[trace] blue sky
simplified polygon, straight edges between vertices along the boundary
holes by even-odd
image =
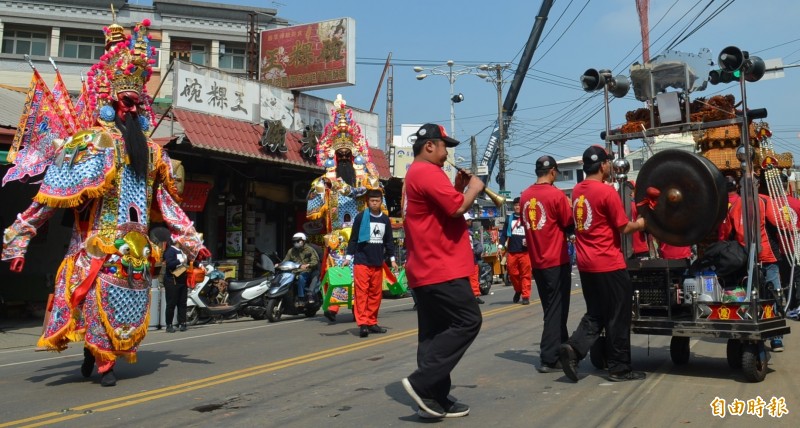
[[[273,8],[293,25],[348,16],[356,20],[356,49],[357,67],[356,86],[309,92],[331,100],[340,92],[350,105],[368,110],[375,94],[386,57],[391,52],[393,57],[395,134],[403,123],[437,122],[450,129],[449,82],[442,76],[433,76],[417,81],[412,66],[434,67],[453,59],[457,65],[472,66],[484,63],[511,63],[515,68],[542,2],[535,0],[498,0],[494,1],[450,0],[354,1],[282,0],[278,1],[219,0],[215,2]],[[560,158],[579,155],[588,145],[602,143],[598,133],[605,128],[601,93],[585,94],[577,78],[588,68],[609,68],[616,74],[629,74],[629,64],[641,59],[640,33],[634,0],[556,0],[519,96],[507,148],[509,159],[507,187],[515,195],[534,181],[533,166],[536,158],[544,153]],[[733,45],[765,59],[782,58],[785,64],[800,63],[800,34],[795,30],[800,10],[798,0],[736,0],[709,22],[673,48],[685,52],[696,53],[702,48],[710,49],[714,59],[725,46]],[[747,85],[749,108],[767,107],[777,152],[794,152],[795,163],[800,163],[800,125],[797,102],[800,84],[800,68],[789,68],[782,79],[764,80]],[[464,101],[456,105],[456,137],[464,142],[475,134],[481,155],[498,112],[496,87],[472,75],[462,75],[455,82],[455,93],[464,93]],[[657,55],[685,29],[692,30],[714,10],[729,0],[650,0],[651,57]],[[631,91],[626,98],[611,102],[611,126],[623,123],[625,112],[642,107]],[[695,93],[693,97],[732,93],[740,100],[738,84],[709,86],[705,91]],[[386,109],[384,84],[375,109],[384,125]],[[469,144],[460,145],[456,154],[469,159]],[[692,20],[711,1],[710,7],[692,24]],[[642,143],[634,141],[631,148],[638,148]],[[509,83],[514,74],[506,73]]]

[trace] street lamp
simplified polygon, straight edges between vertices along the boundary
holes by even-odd
[[[482,78],[487,76],[484,74],[475,73],[474,67],[456,66],[453,60],[448,60],[445,65],[430,68],[426,68],[418,66],[413,67],[413,70],[418,73],[416,77],[417,80],[422,80],[426,78],[430,75],[440,75],[446,77],[450,84],[450,136],[455,139],[455,119],[454,104],[464,100],[463,94],[454,94],[454,83],[459,76],[467,74],[475,74]],[[428,73],[421,73],[426,70]]]
[[[504,145],[505,133],[504,129],[502,95],[503,77],[502,73],[510,67],[509,63],[503,64],[483,64],[478,67],[479,70],[487,72],[494,72],[494,74],[479,74],[479,76],[492,83],[496,86],[498,107],[498,127],[499,131],[498,146],[499,169],[497,177],[497,182],[501,192],[505,192],[505,181],[506,165]]]

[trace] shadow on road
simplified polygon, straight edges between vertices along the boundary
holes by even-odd
[[[208,365],[214,364],[210,361],[193,358],[187,355],[175,353],[168,351],[138,351],[136,364],[129,364],[121,357],[115,366],[114,373],[119,380],[153,374],[162,368],[168,366],[167,362]],[[74,360],[62,361],[56,364],[41,367],[36,371],[42,374],[29,377],[25,380],[34,383],[45,382],[46,385],[51,386],[79,382],[88,382],[99,383],[100,378],[95,368],[90,378],[84,378],[80,373],[81,357]]]

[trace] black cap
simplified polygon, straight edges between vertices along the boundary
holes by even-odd
[[[445,142],[446,147],[455,147],[461,143],[458,140],[448,137],[443,126],[435,124],[428,123],[421,126],[415,134],[416,139],[414,145],[417,146],[422,144],[428,140],[439,139]]]
[[[603,162],[611,159],[611,157],[604,148],[598,145],[593,145],[586,149],[583,154],[582,158],[584,166],[593,165],[593,164]]]
[[[548,171],[554,168],[558,171],[558,167],[557,163],[553,157],[548,155],[544,155],[537,159],[535,165],[535,172],[538,173]]]

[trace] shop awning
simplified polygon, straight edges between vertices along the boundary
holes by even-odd
[[[305,158],[301,153],[302,141],[302,134],[298,132],[287,132],[286,139],[287,153],[271,153],[262,149],[259,141],[264,129],[262,125],[180,109],[173,109],[173,113],[183,130],[186,137],[193,147],[201,149],[278,163],[294,165],[315,169],[322,172],[322,168],[316,165],[316,161]],[[370,158],[375,165],[381,179],[387,179],[391,177],[388,161],[383,151],[370,146]]]
[[[188,181],[184,183],[184,190],[181,196],[182,200],[180,204],[181,208],[186,212],[203,212],[212,185],[209,183]]]

